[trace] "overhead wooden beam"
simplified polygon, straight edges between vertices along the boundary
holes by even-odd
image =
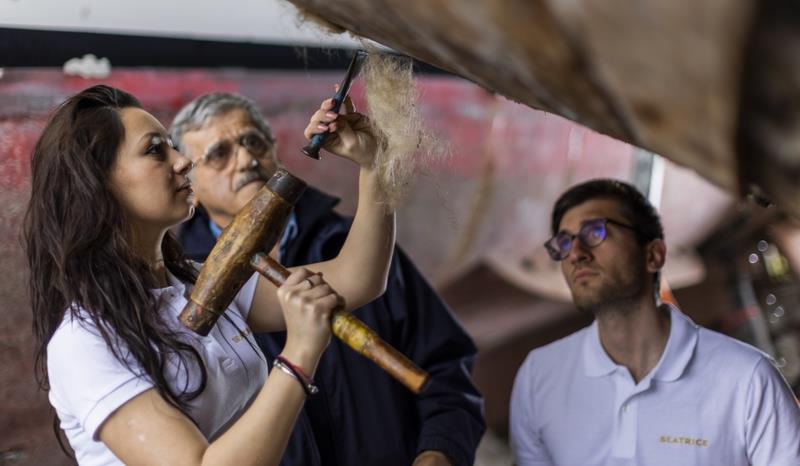
[[[800,183],[795,182],[800,164],[800,132],[787,130],[786,125],[800,119],[800,61],[796,45],[800,45],[800,7],[790,0],[704,0],[640,0],[636,2],[610,2],[599,0],[366,0],[288,0],[295,5],[349,31],[459,75],[525,105],[559,114],[606,134],[634,144],[691,167],[712,182],[740,195],[756,188],[791,214],[800,215]],[[775,107],[782,97],[795,97],[794,101]]]

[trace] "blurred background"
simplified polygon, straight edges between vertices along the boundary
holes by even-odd
[[[690,162],[680,165],[651,152],[604,135],[559,116],[519,104],[455,74],[418,61],[416,66],[421,110],[433,130],[451,146],[452,156],[426,169],[414,181],[398,212],[398,241],[443,296],[480,348],[474,378],[486,398],[487,435],[479,452],[478,464],[510,464],[507,443],[508,403],[514,374],[529,351],[587,325],[591,319],[573,308],[558,267],[549,260],[542,245],[548,236],[550,208],[560,193],[577,182],[598,177],[620,178],[638,186],[661,211],[669,252],[665,274],[665,298],[676,302],[695,322],[745,341],[772,355],[796,393],[800,393],[800,223],[778,206],[770,206],[758,196],[740,196],[696,174]],[[0,424],[0,465],[69,464],[55,442],[47,396],[34,384],[30,313],[26,293],[26,270],[19,235],[30,186],[29,169],[32,148],[50,111],[70,94],[101,82],[132,92],[166,126],[181,106],[200,94],[221,90],[240,93],[254,100],[274,127],[281,163],[311,184],[342,198],[339,211],[352,215],[355,203],[356,180],[353,168],[331,156],[317,162],[299,154],[308,117],[341,78],[357,41],[348,35],[329,36],[299,21],[293,5],[279,0],[210,2],[140,0],[136,2],[85,0],[69,3],[52,0],[0,0],[0,258]],[[364,107],[362,82],[356,82],[351,93],[358,106]]]

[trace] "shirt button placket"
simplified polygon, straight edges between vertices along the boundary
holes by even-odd
[[[615,378],[617,394],[617,422],[612,456],[620,458],[633,458],[635,454],[636,440],[637,417],[636,412],[636,403],[633,392],[634,386],[633,381],[627,371],[621,373],[617,373]]]
[[[621,412],[620,429],[620,436],[618,444],[618,456],[628,458],[633,458],[635,454],[637,435],[637,404],[635,399],[628,399],[622,406]]]

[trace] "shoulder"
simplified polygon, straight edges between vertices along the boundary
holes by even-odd
[[[704,367],[704,370],[718,375],[717,379],[730,386],[737,384],[742,388],[746,387],[750,390],[755,389],[760,392],[763,387],[771,385],[776,386],[787,386],[785,379],[779,370],[773,357],[757,348],[746,343],[710,330],[701,328],[698,348],[705,348],[698,354],[702,359],[701,363]]]
[[[339,199],[311,186],[308,186],[301,197],[296,204],[295,211],[299,217],[298,220],[302,222],[307,219],[312,220],[318,217],[331,213],[340,201]]]
[[[47,347],[47,370],[51,391],[56,392],[70,391],[74,385],[86,386],[90,385],[96,388],[99,383],[116,374],[125,379],[140,376],[142,372],[128,349],[111,330],[98,328],[98,324],[82,309],[67,312],[62,322],[49,341]]]
[[[98,328],[83,309],[79,308],[71,311],[67,311],[60,325],[50,339],[47,346],[48,364],[62,360],[71,361],[76,353],[85,353],[88,349],[100,346],[105,346],[105,342]]]
[[[581,353],[585,336],[591,327],[587,327],[565,337],[531,351],[516,374],[513,386],[510,406],[511,410],[512,425],[516,424],[519,431],[520,422],[527,425],[541,420],[534,421],[530,414],[531,410],[536,411],[533,405],[542,406],[551,405],[553,400],[552,395],[563,391],[563,387],[571,383],[570,379],[574,376]]]
[[[713,380],[720,386],[729,387],[731,393],[741,397],[754,390],[761,391],[761,387],[786,385],[785,380],[776,366],[772,357],[760,350],[748,344],[735,339],[701,327],[699,331],[697,349],[690,366],[693,373],[705,380]]]
[[[562,338],[537,348],[530,352],[526,361],[530,361],[531,364],[536,363],[542,364],[546,362],[552,362],[556,363],[560,360],[571,355],[577,355],[582,346],[586,336],[592,327],[588,326]]]
[[[89,317],[88,313],[80,308],[66,314],[62,322],[49,341],[47,347],[47,363],[48,371],[51,377],[79,372],[86,373],[94,369],[101,370],[103,366],[133,366],[134,362],[125,346],[110,329],[98,329],[98,324]]]
[[[297,203],[294,210],[299,229],[301,234],[309,230],[329,229],[335,227],[348,229],[352,221],[352,218],[343,216],[337,213],[334,209],[339,202],[338,198],[329,195],[312,187],[308,187]]]
[[[298,229],[296,237],[288,243],[282,261],[288,266],[293,266],[332,259],[337,255],[347,236],[351,223],[351,219],[340,215],[333,210],[338,200],[310,187],[309,187],[298,202],[294,210]]]
[[[49,399],[62,421],[76,422],[82,431],[93,437],[106,418],[123,404],[135,396],[152,387],[152,383],[144,376],[144,372],[127,349],[112,332],[107,331],[108,343],[95,323],[80,311],[67,315],[48,343],[47,352],[47,371],[50,388]]]
[[[540,347],[536,348],[529,352],[518,373],[517,378],[522,377],[533,378],[531,377],[543,378],[562,373],[570,361],[580,357],[582,346],[587,334],[592,327],[590,326],[582,329],[562,338]]]
[[[714,369],[725,372],[731,372],[735,375],[743,375],[752,373],[761,362],[771,363],[772,359],[769,355],[751,345],[709,329],[699,327],[697,347],[696,362],[707,369]]]

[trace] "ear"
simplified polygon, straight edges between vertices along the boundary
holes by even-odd
[[[663,268],[666,258],[667,248],[663,239],[656,239],[648,243],[646,250],[646,263],[647,271],[653,273],[657,273]]]

